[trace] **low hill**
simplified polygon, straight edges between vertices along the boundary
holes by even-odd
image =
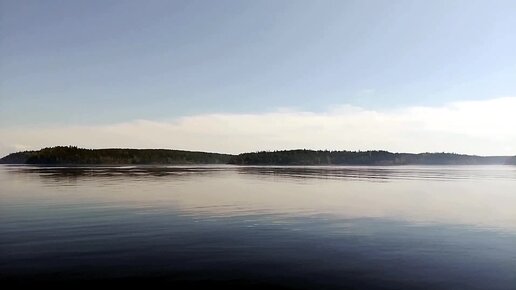
[[[494,164],[509,164],[511,157],[501,156],[487,157],[449,153],[422,153],[418,154],[402,153],[393,153],[386,151],[325,151],[303,150],[286,150],[284,151],[267,151],[251,153],[245,153],[232,157],[229,161],[230,164],[250,165],[408,165],[412,164],[445,165],[471,165]]]
[[[232,156],[227,154],[210,153],[190,151],[159,149],[84,149],[71,146],[59,146],[33,151],[27,151],[10,154],[0,160],[0,163],[9,164],[226,164]]]
[[[477,165],[500,164],[516,164],[516,156],[492,156],[488,157],[447,153],[422,153],[418,154],[404,153],[393,153],[386,151],[329,151],[299,150],[265,151],[235,155],[190,151],[159,149],[84,149],[71,146],[59,146],[33,151],[27,151],[10,154],[0,160],[0,163],[9,164],[61,164],[65,165],[84,164],[224,164],[247,165],[413,165]]]

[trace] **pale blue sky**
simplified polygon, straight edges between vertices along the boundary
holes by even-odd
[[[55,124],[107,124],[141,119],[160,120],[210,113],[262,113],[284,108],[315,112],[325,111],[333,106],[347,104],[374,110],[410,106],[437,106],[455,101],[488,99],[516,95],[516,1],[243,1],[68,1],[1,1],[0,44],[0,126]]]

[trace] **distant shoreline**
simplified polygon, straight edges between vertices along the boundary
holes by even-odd
[[[348,151],[308,150],[304,149],[292,150],[266,151],[237,154],[239,155],[193,151],[162,149],[120,149],[116,148],[102,149],[86,149],[73,146],[57,146],[37,150],[12,153],[0,159],[0,164],[60,165],[65,166],[95,165],[112,166],[157,165],[222,165],[226,164],[235,165],[297,165],[301,166],[312,165],[375,165],[379,166],[386,165],[516,165],[516,156],[481,156],[450,153],[394,153],[386,151]]]

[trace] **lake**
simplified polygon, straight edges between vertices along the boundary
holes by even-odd
[[[379,167],[330,166],[320,167],[178,166],[65,167],[20,166],[0,165],[0,277],[2,284],[39,285],[134,285],[168,284],[177,288],[220,287],[231,289],[516,289],[516,166],[413,166]]]

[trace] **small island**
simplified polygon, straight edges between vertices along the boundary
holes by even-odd
[[[480,156],[451,153],[394,153],[386,151],[345,151],[311,150],[301,149],[295,150],[266,151],[237,154],[239,155],[193,151],[162,149],[122,149],[118,148],[102,149],[86,149],[73,146],[56,146],[33,151],[24,151],[10,154],[0,159],[0,164],[36,164],[59,165],[153,165],[223,164],[244,165],[506,165],[511,164],[516,166],[516,156]]]
[[[417,154],[407,153],[394,153],[386,151],[325,151],[303,150],[286,150],[284,151],[247,153],[240,154],[231,158],[229,162],[232,164],[249,165],[494,165],[515,164],[516,157],[506,156],[483,156],[467,155],[452,153],[421,153]]]
[[[99,149],[89,149],[79,148],[75,146],[56,146],[34,151],[25,151],[10,154],[0,159],[0,163],[7,164],[48,164],[71,165],[81,164],[102,165],[154,164],[227,164],[232,156],[227,154],[177,150],[159,149],[123,149],[119,148]]]

